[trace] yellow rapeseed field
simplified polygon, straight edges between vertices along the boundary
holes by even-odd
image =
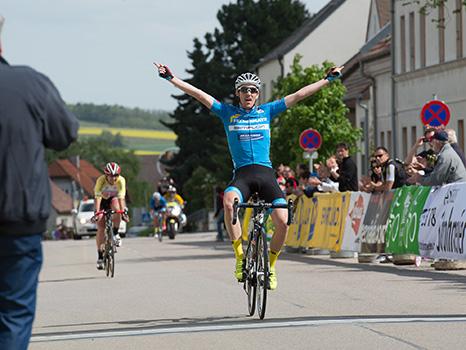
[[[141,129],[113,128],[109,128],[105,127],[104,128],[96,127],[82,127],[78,130],[80,135],[100,135],[104,131],[108,131],[115,135],[115,134],[120,133],[124,137],[136,138],[153,139],[176,140],[176,134],[170,131],[164,131]]]

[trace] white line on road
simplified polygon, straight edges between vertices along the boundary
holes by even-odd
[[[318,320],[303,320],[297,321],[265,322],[246,322],[239,324],[216,325],[196,326],[170,327],[133,330],[117,330],[92,332],[88,331],[80,331],[66,334],[46,335],[32,335],[31,342],[40,342],[61,341],[83,339],[108,338],[111,337],[136,336],[159,335],[163,334],[203,332],[220,331],[247,330],[273,328],[279,328],[313,326],[341,324],[361,324],[394,323],[443,322],[466,322],[466,317],[409,317],[403,318],[392,317],[390,318],[341,318]]]

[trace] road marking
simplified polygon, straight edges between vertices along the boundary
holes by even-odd
[[[372,318],[345,318],[286,321],[277,322],[275,321],[250,321],[239,324],[214,325],[196,326],[167,327],[131,330],[86,331],[68,332],[64,334],[38,335],[33,335],[30,342],[41,342],[60,341],[117,337],[132,336],[140,336],[184,333],[248,330],[274,328],[303,327],[310,326],[335,325],[348,324],[366,324],[389,323],[418,323],[429,322],[433,323],[446,322],[466,322],[466,317],[458,317],[454,316],[450,317],[434,317],[430,316],[424,317],[410,317]]]

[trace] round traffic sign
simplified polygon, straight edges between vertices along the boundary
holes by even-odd
[[[432,100],[425,104],[421,112],[421,120],[423,124],[435,127],[442,125],[446,126],[450,119],[451,114],[448,105],[440,101],[436,100]]]
[[[322,143],[322,138],[320,134],[317,130],[311,129],[305,129],[300,135],[299,139],[300,147],[305,150],[308,149],[316,149],[316,150],[320,148]]]

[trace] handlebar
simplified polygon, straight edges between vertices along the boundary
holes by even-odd
[[[99,216],[102,215],[109,215],[116,214],[127,215],[128,213],[127,207],[126,209],[122,210],[116,210],[116,211],[112,209],[102,210],[95,212],[94,216],[90,219],[91,222],[95,222],[97,221]]]
[[[236,224],[238,216],[238,208],[248,208],[271,209],[276,209],[280,208],[288,210],[288,217],[287,224],[288,226],[292,223],[293,219],[293,200],[289,199],[287,204],[276,204],[260,202],[258,203],[239,203],[239,200],[236,198],[233,205],[233,214],[232,225]]]

